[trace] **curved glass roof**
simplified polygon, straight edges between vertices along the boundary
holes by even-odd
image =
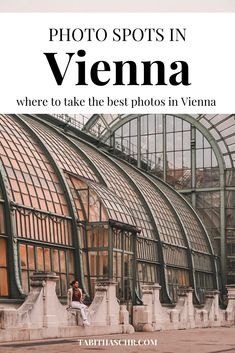
[[[49,150],[54,156],[59,167],[66,172],[80,175],[85,178],[96,181],[98,180],[96,173],[92,169],[88,161],[84,157],[79,155],[71,144],[68,140],[62,138],[58,138],[58,132],[54,129],[46,127],[42,124],[37,121],[26,116],[24,116],[24,119],[29,122],[31,127],[43,140]]]
[[[186,115],[192,118],[201,123],[203,127],[205,127],[218,144],[220,148],[224,158],[226,168],[233,168],[235,165],[235,114],[218,114],[214,115],[209,114],[199,115]],[[109,135],[115,130],[115,126],[130,115],[119,114],[95,114],[87,119],[83,126],[80,125],[80,128],[84,131],[105,141]],[[75,124],[76,120],[80,120],[78,116],[74,116],[70,124]],[[136,116],[134,113],[132,116]]]
[[[137,226],[141,231],[142,235],[149,238],[154,238],[153,226],[151,220],[151,218],[146,210],[145,206],[139,195],[136,191],[133,185],[132,185],[124,174],[120,173],[118,166],[112,165],[107,157],[103,155],[97,150],[92,146],[88,145],[81,141],[75,140],[74,141],[77,145],[89,158],[94,165],[99,171],[102,176],[106,186],[116,193],[123,201],[126,206],[131,210]]]
[[[0,115],[0,130],[1,150],[0,152],[3,165],[9,182],[12,200],[17,204],[23,205],[62,215],[68,215],[68,209],[62,188],[59,182],[59,180],[48,159],[40,147],[32,138],[28,132],[22,127],[14,116],[6,115]]]
[[[199,115],[195,117],[197,121],[199,121],[211,134],[214,138],[218,144],[223,155],[226,166],[226,168],[233,168],[235,165],[235,114],[226,115],[222,114],[218,114],[214,115],[204,114],[206,115]]]
[[[201,252],[208,252],[208,241],[204,236],[204,232],[202,224],[198,218],[192,215],[192,212],[189,212],[189,207],[186,203],[182,203],[182,198],[179,194],[175,193],[172,189],[161,181],[160,180],[156,181],[155,177],[149,176],[153,183],[157,184],[158,187],[169,200],[170,203],[172,204],[181,220],[187,234],[190,245],[193,250]],[[194,231],[197,229],[197,232]]]
[[[135,170],[130,166],[119,160],[118,161],[119,166],[134,180],[140,191],[142,193],[151,209],[157,228],[160,238],[160,240],[167,244],[170,244],[180,246],[186,246],[185,240],[184,238],[175,214],[174,213],[172,208],[167,201],[148,179]],[[169,218],[173,221],[168,222]]]
[[[57,131],[55,126],[51,127],[37,120],[24,116],[24,119],[30,122],[30,125],[41,138],[54,155],[61,168],[66,172],[81,176],[98,184],[97,170],[103,182],[107,188],[113,190],[124,203],[127,208],[130,209],[135,219],[135,223],[142,231],[147,236],[152,238],[153,227],[151,217],[156,221],[159,234],[162,234],[162,241],[168,242],[180,246],[185,246],[185,241],[180,230],[180,224],[183,223],[187,232],[193,249],[198,251],[207,252],[208,245],[204,236],[204,230],[197,218],[181,198],[181,197],[160,180],[157,183],[154,177],[144,178],[141,173],[121,161],[115,162],[113,157],[103,154],[91,145],[70,136],[66,138],[61,132]],[[90,117],[85,126],[87,127],[89,122],[97,122],[106,119],[106,129],[116,121],[120,121],[124,116],[113,115],[103,116],[99,115]],[[151,206],[151,216],[146,208],[145,201]],[[161,192],[154,188],[149,180],[157,186]],[[176,220],[176,215],[181,218],[180,222]],[[164,200],[164,195],[168,197],[170,201]],[[170,224],[169,219],[171,220],[172,228],[168,229]],[[170,204],[174,204],[175,211]],[[162,217],[162,225],[160,221]]]
[[[93,182],[88,182],[88,185],[93,189],[100,199],[106,210],[108,214],[110,220],[113,220],[122,223],[130,225],[136,227],[136,224],[131,212],[128,208],[123,202],[123,200],[109,189],[103,185]]]
[[[126,214],[125,223],[130,223],[137,226],[142,231],[142,235],[153,239],[155,225],[162,241],[177,246],[187,246],[180,226],[184,222],[193,250],[211,253],[206,243],[204,231],[192,211],[186,206],[184,201],[172,190],[161,182],[157,182],[153,177],[146,178],[138,171],[124,163],[104,154],[85,142],[71,137],[66,137],[54,127],[27,116],[23,116],[20,118],[30,123],[30,127],[41,139],[67,177],[71,175],[77,176],[90,180],[90,184],[100,196],[108,209],[115,210],[117,214],[116,219],[122,219],[121,213]],[[14,175],[14,184],[17,190],[16,192],[12,186],[12,198],[19,194],[21,203],[32,207],[28,202],[31,196],[23,199],[22,195],[29,195],[29,189],[28,182],[34,189],[38,179],[42,181],[42,176],[50,178],[49,182],[58,182],[56,176],[53,171],[41,150],[37,153],[34,149],[39,148],[33,139],[18,123],[16,117],[7,116],[1,117],[2,151],[1,156],[10,184]],[[43,196],[48,204],[48,195],[45,190],[50,191],[46,180],[45,185],[41,186]],[[56,196],[53,201],[59,199],[66,205],[59,183],[54,190],[61,193],[60,197]],[[41,177],[34,181],[34,168],[39,174],[38,164],[42,166]],[[31,155],[26,156],[29,166],[21,159],[25,152]],[[113,122],[116,116],[110,115],[109,122]],[[27,170],[17,172],[18,166]],[[30,166],[33,174],[29,176],[28,171]],[[10,129],[13,124],[16,129]],[[9,161],[12,155],[13,162]],[[174,203],[175,209],[170,205]],[[152,219],[156,220],[154,226]],[[166,193],[169,200],[165,199]],[[21,138],[21,144],[17,141]],[[111,202],[111,194],[114,199]],[[64,212],[68,212],[65,206]],[[110,196],[108,193],[110,188]]]
[[[118,170],[118,168],[113,167],[107,159],[107,157],[103,156],[92,146],[87,145],[80,141],[74,140],[70,138],[59,138],[59,132],[54,128],[47,127],[39,122],[28,117],[23,117],[28,121],[35,132],[39,134],[48,147],[48,148],[54,155],[59,166],[66,172],[76,174],[92,181],[98,181],[97,174],[102,175],[102,180],[111,190],[115,190],[116,194],[121,197],[124,203],[132,212],[137,227],[142,230],[142,235],[150,238],[154,238],[153,227],[149,216],[137,193],[131,185],[126,179]],[[95,174],[94,170],[98,170]],[[73,195],[73,190],[71,190]]]

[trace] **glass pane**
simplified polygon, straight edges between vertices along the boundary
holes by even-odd
[[[173,132],[174,126],[173,128],[174,122],[174,118],[170,116],[167,116],[166,119],[166,131],[169,132]]]
[[[183,147],[185,151],[186,149],[189,150],[191,148],[190,143],[190,131],[186,132],[183,132]]]
[[[5,234],[5,226],[4,215],[3,204],[0,203],[0,234]]]
[[[72,251],[68,251],[67,253],[69,268],[69,273],[72,274],[74,273],[74,266],[75,268],[74,263],[74,253]]]
[[[121,277],[122,275],[122,260],[121,262],[122,258],[122,254],[118,252],[117,254],[116,252],[116,275],[117,277]]]
[[[104,247],[107,247],[108,245],[108,227],[104,227],[103,231],[104,231],[103,237],[104,235]]]
[[[66,275],[62,274],[61,277],[61,294],[62,296],[66,296],[67,292],[67,282]]]
[[[154,133],[155,131],[156,115],[148,115],[148,132],[150,133]]]
[[[88,226],[86,230],[87,231],[86,236],[87,234],[87,244],[88,248],[91,247],[92,247],[92,228]]]
[[[147,116],[142,116],[141,119],[141,133],[142,135],[147,133],[147,124],[148,120]]]
[[[156,115],[156,131],[157,133],[162,132],[163,128],[162,116],[160,115]]]
[[[138,263],[138,277],[140,282],[144,281],[143,280],[143,273],[142,264],[140,263]]]
[[[184,151],[183,154],[183,166],[186,168],[191,168],[191,155],[190,151]]]
[[[60,257],[60,272],[64,272],[65,274],[66,270],[66,266],[65,257],[65,253],[64,251],[60,251],[59,253]]]
[[[155,152],[155,147],[156,135],[152,135],[148,136],[148,151],[149,153],[154,152]]]
[[[0,296],[7,296],[8,294],[8,285],[7,270],[4,268],[0,268]]]
[[[104,252],[99,252],[99,275],[105,277],[109,276],[108,275],[108,252],[106,251],[102,251]]]
[[[20,255],[20,264],[22,269],[26,269],[28,267],[27,265],[27,261],[26,246],[25,244],[20,244],[20,249],[19,247]]]
[[[182,158],[182,152],[175,152],[175,167],[176,171],[178,169],[182,169],[182,161],[183,163]],[[179,175],[181,176],[180,172]]]
[[[100,221],[100,203],[98,199],[98,198],[94,192],[90,191],[89,194],[89,221]]]
[[[45,264],[45,271],[51,271],[51,263],[50,254],[50,250],[49,248],[45,248],[44,250]]]
[[[129,255],[125,254],[124,255],[124,274],[122,274],[126,277],[132,276],[131,275],[131,270],[130,261],[131,257]]]
[[[204,150],[200,149],[196,151],[196,167],[198,168],[202,168],[203,166],[203,151]]]
[[[82,254],[83,267],[84,275],[88,275],[88,271],[87,260],[87,254],[88,253],[84,252]]]
[[[30,269],[34,270],[35,268],[35,261],[34,250],[34,246],[28,245],[28,259],[29,269]]]
[[[100,226],[95,226],[94,229],[94,246],[97,247],[101,247],[102,245],[102,227]]]
[[[150,265],[147,265],[147,282],[152,282],[151,269]]]
[[[57,296],[61,296],[60,281],[61,283],[60,276],[58,281],[56,281],[56,292]]]
[[[97,275],[97,253],[95,252],[89,252],[89,259],[90,271],[90,275],[95,276]]]
[[[5,266],[5,267],[7,266],[6,253],[6,240],[2,238],[0,238],[0,266]]]
[[[145,153],[149,152],[148,151],[148,140],[147,136],[141,136],[141,148],[142,154]]]
[[[131,124],[127,123],[123,125],[122,130],[122,135],[125,136],[129,136],[129,125]]]
[[[116,259],[117,261],[116,255],[117,257],[117,253],[115,252],[114,251],[113,258],[113,277],[116,277],[117,275],[117,271],[116,270],[117,266],[117,262]]]
[[[204,149],[204,167],[207,167],[205,168],[211,167],[211,149]]]
[[[175,149],[178,150],[182,150],[182,133],[180,132],[176,133],[175,134]]]
[[[137,135],[137,119],[133,119],[130,124],[130,135],[132,136]]]
[[[59,272],[59,257],[58,250],[53,250],[53,271],[55,272]]]
[[[157,134],[155,138],[156,140],[156,152],[162,152],[163,150],[163,136],[162,134],[158,134],[158,136]]]
[[[43,248],[39,247],[37,247],[37,267],[39,271],[44,271],[44,265],[43,252]]]
[[[175,117],[175,131],[182,131],[182,119],[178,118]]]
[[[166,145],[167,151],[173,151],[174,149],[174,135],[173,133],[169,133],[166,135],[166,139],[167,147]]]

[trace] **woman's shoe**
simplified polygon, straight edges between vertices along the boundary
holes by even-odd
[[[84,320],[83,323],[84,326],[89,326],[91,324],[87,321],[89,320]]]

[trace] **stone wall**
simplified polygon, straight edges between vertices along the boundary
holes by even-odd
[[[115,289],[116,283],[107,281],[97,285],[94,299],[89,309],[89,313],[91,324],[90,326],[83,326],[79,310],[69,309],[61,304],[56,294],[56,282],[58,278],[55,273],[43,273],[37,272],[32,276],[31,281],[30,292],[25,301],[19,308],[0,307],[0,341],[32,340],[50,338],[71,337],[92,335],[118,333],[133,332],[134,330],[128,321],[129,314],[125,308],[118,303]]]
[[[219,291],[214,291],[208,292],[206,295],[205,305],[198,307],[194,307],[193,302],[193,290],[190,288],[186,288],[179,290],[177,303],[173,308],[161,305],[159,297],[161,287],[157,284],[153,285],[144,285],[142,288],[143,296],[142,300],[144,305],[134,306],[133,311],[133,324],[136,331],[150,331],[176,329],[202,328],[205,327],[235,326],[235,285],[227,285],[228,295],[228,304],[226,310],[219,309]]]
[[[120,333],[131,333],[135,331],[151,331],[175,329],[183,329],[208,327],[231,326],[235,325],[235,285],[231,285],[227,286],[228,292],[228,304],[226,310],[219,309],[219,291],[207,292],[205,305],[200,307],[194,307],[193,302],[193,291],[190,287],[179,290],[179,298],[177,304],[173,307],[166,306],[161,304],[159,297],[161,287],[157,284],[151,285],[144,285],[142,289],[143,295],[143,305],[133,306],[133,326],[129,324],[129,313],[124,305],[120,305],[116,297],[116,283],[113,281],[104,281],[97,284],[96,289],[95,296],[89,308],[90,326],[83,326],[79,310],[69,309],[62,305],[57,297],[55,288],[58,278],[55,273],[43,273],[37,272],[32,276],[31,283],[30,292],[24,303],[19,308],[10,306],[0,307],[0,342],[6,341],[29,340],[96,335]]]

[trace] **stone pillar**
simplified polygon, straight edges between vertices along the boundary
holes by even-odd
[[[153,320],[153,326],[154,330],[159,330],[163,329],[164,320],[163,318],[164,314],[162,308],[162,306],[160,300],[160,294],[161,286],[157,283],[152,286],[153,290],[153,310],[152,314]]]
[[[31,286],[30,291],[34,287],[41,283],[43,287],[43,327],[58,326],[57,322],[58,318],[57,317],[57,313],[52,309],[55,305],[56,289],[55,291],[56,285],[56,281],[58,280],[58,276],[53,272],[45,272],[47,273],[39,272],[35,272],[31,278]]]
[[[46,283],[44,279],[46,279],[39,276],[37,278],[37,274],[40,274],[40,272],[34,272],[30,279],[30,290],[28,296],[27,296],[25,301],[22,305],[18,310],[18,315],[19,321],[23,322],[22,318],[23,318],[27,312],[27,314],[29,318],[29,323],[30,327],[40,328],[43,327],[44,319],[44,308],[43,293],[44,287]]]
[[[225,312],[225,316],[226,324],[230,326],[234,325],[235,323],[235,284],[231,284],[226,286],[228,293],[228,304]]]
[[[129,313],[126,307],[126,305],[120,305],[119,319],[119,323],[121,324],[128,325],[129,323]]]
[[[207,312],[208,326],[211,327],[220,326],[220,318],[219,299],[219,293],[221,293],[217,290],[213,290],[215,291],[208,291],[206,294],[206,298],[205,309]]]
[[[193,301],[193,290],[190,286],[186,288],[179,288],[178,293],[178,301],[176,306],[175,309],[178,313],[179,323],[178,328],[181,329],[195,328],[195,319]]]
[[[92,325],[103,326],[110,326],[119,324],[119,314],[120,308],[116,296],[116,288],[117,282],[110,280],[103,280],[102,282],[98,282],[95,288],[95,296],[89,308],[89,311]]]
[[[39,279],[37,281],[36,279],[31,281],[30,291],[23,304],[17,309],[5,309],[2,314],[4,318],[4,328],[25,328],[23,329],[30,328],[42,328],[43,326],[43,287],[45,283],[44,281]]]
[[[61,304],[56,294],[55,288],[58,277],[54,272],[35,272],[31,278],[30,291],[23,304],[18,309],[6,310],[1,314],[4,318],[4,328],[20,328],[37,329],[64,326],[68,325],[68,314],[64,307]]]
[[[108,304],[107,313],[107,324],[112,326],[113,325],[118,325],[119,323],[119,317],[120,307],[116,297],[116,290],[117,282],[115,281],[108,281],[107,284],[108,288],[107,289],[107,306]]]
[[[160,301],[160,291],[161,287],[158,283],[154,283],[156,284],[144,285],[142,287],[142,294],[143,292],[142,300],[144,304],[144,305],[148,306],[148,311],[150,312],[151,318],[151,322],[153,329],[154,330],[158,330],[162,329],[163,320],[163,312],[162,307]]]
[[[153,324],[152,326],[153,320],[153,305],[154,307],[153,298],[153,285],[151,284],[147,285],[142,285],[141,290],[142,288],[142,299],[143,303],[145,306],[144,310],[142,312],[142,330],[146,332],[151,331],[149,332],[153,331]]]
[[[46,328],[53,327],[68,326],[68,313],[60,302],[56,294],[56,281],[58,280],[58,276],[53,272],[35,272],[31,278],[31,284],[29,296],[27,298],[25,303],[27,304],[30,296],[32,296],[35,291],[40,289],[40,286],[42,289],[40,295],[35,303],[34,301],[33,309],[30,316],[32,323],[37,321],[37,317],[41,314],[43,318],[42,326]]]
[[[160,330],[162,327],[162,309],[161,304],[159,298],[159,294],[161,287],[159,284],[151,284],[147,285],[142,285],[142,300],[144,305],[134,306],[133,317],[133,322],[134,326],[137,331],[147,331]]]
[[[152,322],[152,313],[147,305],[135,305],[137,306],[133,306],[133,325],[135,330],[138,331],[153,331]]]
[[[148,284],[146,285],[142,285],[141,290],[142,288],[142,298],[143,304],[149,306],[151,308],[152,308],[153,302],[153,286],[152,284]]]

